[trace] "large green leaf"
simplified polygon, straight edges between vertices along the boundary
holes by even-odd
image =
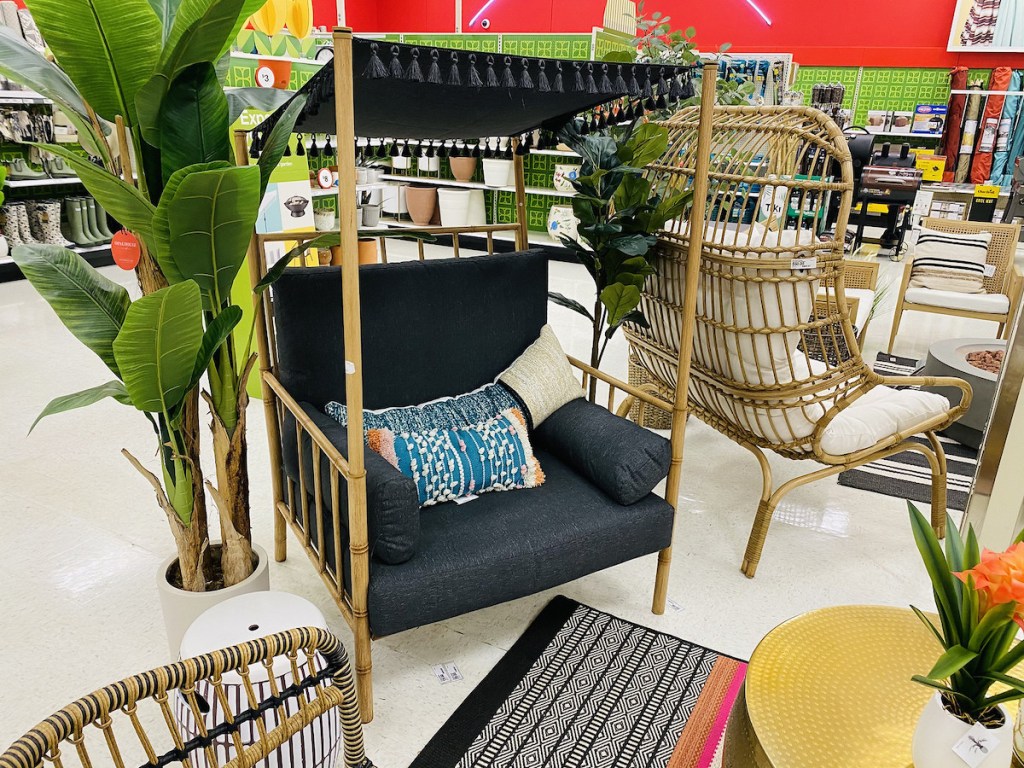
[[[123,383],[117,379],[82,391],[54,398],[37,417],[29,429],[30,433],[43,417],[88,406],[106,398],[110,397],[125,405],[131,405],[131,400]]]
[[[46,144],[33,144],[41,149],[62,157],[77,174],[86,188],[107,212],[125,227],[135,233],[150,245],[152,244],[152,219],[156,211],[155,207],[134,187],[118,177],[99,167],[87,159],[63,146]]]
[[[156,291],[141,298],[131,305],[123,326],[113,345],[115,357],[127,390],[135,407],[146,412],[170,414],[179,406],[188,391],[203,338],[202,303],[198,285],[191,280]]]
[[[638,305],[640,301],[640,289],[634,285],[625,285],[617,283],[607,286],[600,294],[601,300],[608,312],[608,323],[612,326],[618,326]]]
[[[244,87],[242,88],[228,88],[224,89],[229,105],[229,122],[233,125],[245,110],[251,108],[263,112],[272,113],[294,96],[295,92],[276,88]]]
[[[161,116],[161,156],[163,176],[165,183],[175,171],[190,165],[220,161],[227,162],[231,157],[229,130],[228,104],[212,63],[200,63],[186,69],[175,79],[163,101]]]
[[[178,73],[191,65],[202,62],[216,63],[232,43],[245,20],[264,3],[260,0],[182,0],[159,62],[159,70],[173,81]]]
[[[199,384],[200,379],[205,371],[209,367],[215,353],[228,338],[242,317],[242,311],[240,307],[233,305],[227,307],[218,314],[208,326],[203,336],[202,342],[195,363],[189,389]]]
[[[306,96],[303,94],[295,97],[285,110],[267,138],[258,161],[261,175],[260,195],[261,199],[265,193],[270,180],[271,175],[278,165],[288,144],[294,125],[306,102]]]
[[[12,258],[35,289],[50,305],[61,321],[77,339],[96,354],[115,375],[120,375],[113,350],[113,343],[123,324],[131,303],[128,293],[124,288],[105,277],[76,253],[58,246],[42,244],[16,247],[12,251]]]
[[[959,644],[969,639],[965,637],[967,630],[964,624],[964,618],[960,615],[956,592],[953,583],[954,577],[951,573],[938,541],[928,521],[912,502],[908,502],[912,530],[915,541],[932,583],[935,594],[940,617],[949,629],[946,633],[946,643]]]
[[[937,661],[927,676],[932,679],[941,680],[949,678],[977,657],[977,652],[969,650],[959,645],[954,645],[946,650]]]
[[[626,143],[618,149],[618,157],[622,162],[637,168],[643,168],[663,155],[668,145],[668,133],[667,129],[654,123],[644,123],[637,126]]]
[[[154,12],[160,21],[162,32],[162,41],[166,41],[169,36],[179,9],[182,0],[148,0]]]
[[[119,114],[132,124],[136,123],[135,94],[153,73],[160,55],[162,36],[160,21],[147,0],[29,0],[28,5],[58,63],[76,85],[84,98],[100,117],[113,121]]]
[[[8,27],[0,27],[0,75],[34,90],[57,104],[74,124],[82,146],[92,154],[106,160],[110,157],[106,144],[97,137],[83,100],[76,86],[61,69],[44,57]]]
[[[231,286],[245,258],[259,210],[260,198],[259,171],[255,166],[221,168],[190,172],[185,168],[181,176],[172,179],[175,183],[175,190],[166,189],[158,207],[157,217],[161,219],[160,230],[165,219],[168,233],[168,250],[160,259],[173,262],[175,271],[187,280],[194,280],[202,291],[204,306],[208,309],[219,308],[229,301]]]
[[[592,313],[579,302],[556,292],[549,291],[548,296],[549,300],[558,305],[569,309],[587,318],[593,323],[594,319]]]

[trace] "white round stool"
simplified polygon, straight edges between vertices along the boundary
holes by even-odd
[[[179,658],[185,659],[280,632],[303,627],[328,628],[322,613],[306,599],[286,592],[263,591],[236,596],[214,606],[200,615],[184,633]],[[257,765],[269,768],[332,768],[342,748],[342,732],[337,709],[330,709]],[[231,711],[235,714],[250,709],[251,705],[241,677],[235,672],[226,672],[222,681]],[[204,680],[196,684],[196,691],[209,705],[209,711],[202,714],[208,730],[224,721],[224,712],[212,684]],[[192,710],[183,697],[178,695],[175,702],[175,713],[184,741],[200,736]],[[253,664],[248,671],[257,704],[273,695],[265,665]],[[278,693],[294,683],[291,666],[287,658],[278,656],[272,667]],[[226,735],[215,741],[214,750],[221,765],[236,756],[232,738]],[[244,746],[255,742],[259,735],[255,720],[239,726],[239,734]],[[263,721],[267,732],[281,724],[277,707],[265,711]],[[190,754],[194,768],[208,768],[205,752],[197,749]],[[310,673],[308,658],[300,651],[296,661],[301,677]],[[289,716],[298,710],[294,700],[286,700],[285,708]],[[320,657],[316,668],[322,669],[325,661]]]

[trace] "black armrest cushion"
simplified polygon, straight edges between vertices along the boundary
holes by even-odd
[[[410,559],[415,553],[420,533],[420,511],[415,481],[401,473],[381,456],[365,447],[364,462],[366,473],[368,538],[371,555],[387,564],[400,564]],[[348,455],[346,428],[309,403],[300,403],[302,409],[346,459]],[[294,419],[286,410],[283,428],[283,452],[286,466],[295,467],[297,463]],[[303,470],[307,487],[312,492],[312,457],[309,439],[303,441]],[[321,480],[325,509],[330,510],[330,479],[326,456],[321,456]],[[342,475],[340,487],[340,522],[348,529],[348,505],[345,481]]]
[[[576,399],[564,405],[547,418],[535,431],[536,440],[619,503],[625,505],[633,504],[646,496],[667,475],[671,458],[670,443],[666,439],[584,399]]]

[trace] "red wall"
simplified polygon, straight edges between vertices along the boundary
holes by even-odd
[[[958,64],[983,68],[998,65],[1024,66],[1024,54],[956,54],[945,51],[956,0],[755,0],[774,23],[768,27],[744,0],[716,0],[712,3],[689,0],[648,0],[646,9],[670,15],[676,27],[696,26],[698,44],[709,50],[730,41],[736,51],[777,51],[794,53],[796,60],[804,65],[863,66],[948,67]],[[483,15],[492,22],[488,32],[587,32],[602,23],[605,0],[494,0]],[[447,32],[454,31],[454,0],[346,0],[347,22],[358,31]],[[463,32],[485,31],[467,24],[487,0],[463,0]]]

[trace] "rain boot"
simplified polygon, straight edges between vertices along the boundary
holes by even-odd
[[[87,226],[88,231],[102,244],[110,242],[110,238],[105,237],[98,226],[97,207],[95,200],[90,197],[84,198],[83,224]]]
[[[108,224],[108,216],[104,209],[99,205],[98,201],[94,201],[97,218],[97,225],[100,232],[108,241],[113,239],[114,235]]]
[[[83,216],[82,203],[81,199],[74,198],[67,198],[65,201],[65,208],[68,214],[69,232],[69,238],[77,245],[83,247],[88,247],[100,244],[85,233],[83,226]]]
[[[26,212],[30,231],[33,238],[40,243],[47,242],[43,232],[43,220],[41,207],[41,203],[37,201],[28,201],[26,204]]]
[[[39,243],[33,236],[30,226],[27,211],[27,206],[23,203],[17,203],[12,205],[17,221],[20,237],[26,245],[37,244]]]
[[[5,205],[0,208],[0,227],[7,239],[10,248],[12,249],[24,244],[21,238],[16,215],[12,209],[11,205]]]
[[[41,233],[41,241],[47,243],[67,248],[74,244],[62,236],[60,224],[60,201],[48,200],[34,204],[34,214],[39,220],[39,226]]]

